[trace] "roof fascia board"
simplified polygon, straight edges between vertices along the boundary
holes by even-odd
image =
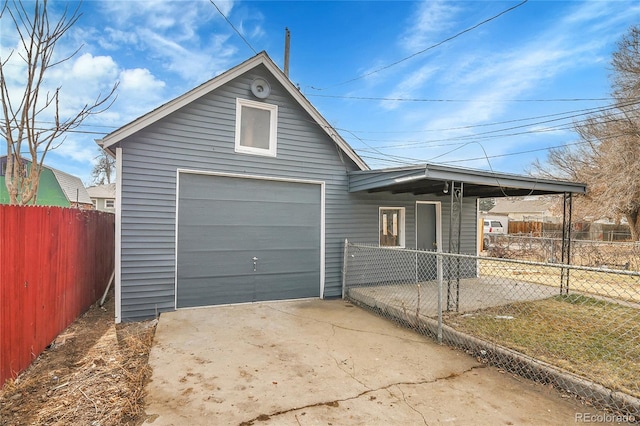
[[[393,186],[412,181],[416,181],[424,179],[448,181],[457,181],[470,184],[490,186],[494,187],[513,188],[559,193],[567,192],[576,193],[586,193],[586,185],[578,183],[559,181],[543,180],[522,176],[490,173],[472,170],[468,171],[447,169],[442,167],[434,167],[430,165],[419,168],[412,167],[405,169],[353,172],[349,173],[349,192],[356,192]]]
[[[353,149],[339,134],[333,127],[319,112],[303,94],[296,88],[288,77],[270,60],[265,60],[264,64],[276,78],[288,91],[294,98],[319,125],[323,130],[349,157],[361,170],[370,170],[369,166],[361,159]]]
[[[260,64],[264,64],[271,73],[318,124],[323,130],[354,163],[362,170],[369,170],[368,166],[350,146],[301,93],[268,56],[265,51],[260,53],[235,67],[219,75],[186,93],[172,100],[100,139],[96,140],[97,144],[114,156],[114,152],[109,148],[123,139],[139,131],[227,83]]]
[[[99,145],[104,149],[108,148],[123,139],[137,132],[161,119],[194,101],[241,75],[248,70],[256,66],[264,60],[265,53],[260,53],[237,66],[219,75],[182,95],[166,103],[146,114],[115,131],[107,135],[99,141]]]

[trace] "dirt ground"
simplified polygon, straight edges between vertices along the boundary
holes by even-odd
[[[31,366],[16,379],[7,381],[0,391],[0,426],[85,424],[94,426],[105,425],[139,425],[146,419],[143,407],[144,387],[151,374],[148,359],[157,321],[152,321],[114,325],[114,300],[110,294],[103,308],[96,304],[58,336],[54,342],[35,360]]]

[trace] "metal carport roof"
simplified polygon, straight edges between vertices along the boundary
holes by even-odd
[[[479,197],[484,198],[551,194],[574,193],[584,194],[586,190],[586,184],[573,182],[544,179],[528,176],[454,167],[435,164],[423,164],[412,166],[373,170],[366,170],[349,172],[349,192],[356,192],[366,191],[371,192],[411,193],[415,195],[436,194],[444,195],[445,185],[448,189],[449,182],[464,183],[464,196]]]

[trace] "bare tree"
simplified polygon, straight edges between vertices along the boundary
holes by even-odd
[[[115,159],[106,153],[106,151],[102,150],[100,155],[96,157],[97,162],[95,163],[93,168],[92,173],[93,182],[98,185],[110,184],[112,177],[115,173]]]
[[[95,101],[80,108],[78,112],[67,116],[61,116],[60,85],[52,92],[45,90],[44,79],[49,70],[69,60],[77,54],[80,48],[69,55],[56,59],[53,54],[57,44],[65,34],[80,18],[79,5],[70,14],[67,8],[58,20],[50,21],[47,0],[27,2],[34,5],[33,13],[29,13],[21,0],[13,0],[4,2],[0,14],[3,24],[12,24],[19,38],[19,47],[11,51],[6,58],[0,58],[0,98],[2,102],[2,118],[0,136],[7,140],[7,162],[5,180],[11,204],[23,205],[35,202],[37,193],[40,175],[45,157],[48,151],[64,141],[65,132],[77,128],[88,116],[100,113],[110,107],[115,99],[116,83],[106,95],[98,95]],[[26,65],[24,86],[16,90],[7,80],[10,60],[15,56]],[[22,155],[23,150],[28,153],[25,159]]]
[[[578,199],[579,209],[585,211],[617,219],[624,216],[629,224],[633,240],[640,241],[640,27],[635,26],[618,42],[617,49],[612,58],[612,93],[615,100],[614,106],[576,123],[574,127],[580,137],[580,142],[574,145],[552,150],[548,153],[547,164],[534,163],[533,171],[547,177],[565,178],[586,183],[589,187],[586,196]]]

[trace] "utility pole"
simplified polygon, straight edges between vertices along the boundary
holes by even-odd
[[[290,41],[290,32],[288,28],[285,28],[285,41],[284,62],[284,73],[288,78],[289,76],[289,63]]]

